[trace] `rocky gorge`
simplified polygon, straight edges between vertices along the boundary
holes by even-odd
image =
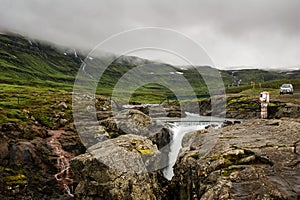
[[[299,199],[300,191],[299,183],[300,179],[300,156],[299,158],[300,131],[299,133],[300,123],[299,119],[291,119],[286,118],[278,120],[264,120],[258,119],[247,120],[243,123],[230,126],[220,129],[208,129],[191,133],[185,136],[182,144],[183,148],[179,155],[178,159],[175,166],[175,175],[169,187],[170,195],[171,199]],[[204,138],[207,134],[211,135],[216,135],[216,140],[214,145],[210,152],[203,152]]]
[[[106,141],[98,143],[88,149],[87,153],[73,159],[70,163],[78,176],[79,184],[74,194],[80,199],[299,199],[299,154],[298,150],[300,121],[296,119],[298,115],[298,106],[287,104],[281,102],[275,103],[271,106],[277,109],[271,112],[270,118],[281,118],[275,119],[262,120],[250,109],[259,109],[255,101],[240,97],[230,99],[231,103],[229,107],[242,104],[235,102],[245,101],[243,109],[235,109],[242,114],[235,115],[239,117],[247,114],[247,120],[241,124],[231,124],[220,129],[209,127],[203,130],[192,132],[184,136],[181,150],[174,168],[174,176],[170,182],[162,174],[162,170],[152,170],[148,168],[150,172],[144,173],[145,168],[151,163],[157,167],[158,163],[149,162],[145,157],[152,156],[157,159],[160,153],[159,148],[155,147],[156,142],[152,140],[152,144],[146,136],[137,136],[124,133],[110,141],[114,147]],[[137,107],[141,112],[135,111],[133,106],[130,112],[134,115],[142,115],[134,119],[146,119],[149,112],[146,108]],[[103,159],[106,160],[111,156],[113,161],[119,165],[103,164]],[[129,154],[133,156],[126,157],[129,162],[124,162],[124,155]],[[156,137],[156,141],[161,141],[161,137]],[[171,108],[177,108],[172,103]],[[117,122],[113,127],[119,127]],[[109,169],[108,165],[115,166]],[[234,112],[229,112],[229,117]],[[207,107],[205,112],[209,113]],[[177,109],[177,114],[181,112]]]
[[[24,111],[34,123],[27,125],[12,123],[2,124],[0,128],[0,167],[1,174],[0,181],[0,199],[176,199],[299,199],[300,192],[299,187],[300,176],[299,171],[300,126],[298,105],[279,102],[274,104],[274,113],[266,120],[259,120],[253,109],[257,110],[256,102],[242,97],[229,99],[227,104],[228,116],[239,118],[249,118],[241,124],[235,124],[227,123],[228,126],[218,129],[209,126],[202,130],[189,133],[183,137],[182,147],[174,168],[174,177],[169,181],[164,177],[162,171],[168,161],[169,145],[172,133],[169,126],[164,127],[154,123],[149,116],[149,109],[139,106],[121,110],[117,115],[113,117],[109,100],[103,97],[94,99],[100,128],[95,132],[89,132],[89,147],[84,146],[73,125],[73,120],[65,115],[70,108],[71,104],[62,100],[55,103],[52,108],[57,110],[53,115],[54,126],[50,128],[35,122],[29,111]],[[69,192],[54,176],[61,172],[57,165],[60,156],[54,151],[50,142],[57,130],[60,134],[55,140],[60,143],[62,149],[57,153],[65,152],[70,166],[70,176],[66,180],[72,179],[72,185],[68,185]],[[167,114],[172,117],[184,116],[177,104],[164,105]],[[201,102],[199,111],[204,115],[209,115],[209,103]],[[244,105],[236,109],[236,105]],[[160,112],[154,112],[158,117]],[[247,108],[247,104],[252,106]]]

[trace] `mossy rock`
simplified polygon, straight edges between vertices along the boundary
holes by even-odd
[[[14,185],[18,185],[25,186],[27,183],[27,179],[25,175],[21,174],[16,174],[18,175],[8,176],[6,177],[5,180],[6,185],[12,186]]]
[[[193,154],[192,154],[189,156],[197,160],[198,158],[199,160],[199,153],[195,153]]]
[[[15,186],[19,186],[23,187],[27,185],[28,184],[27,177],[22,173],[18,173],[14,170],[10,168],[6,167],[0,166],[0,175],[1,173],[0,179],[0,183],[11,187]]]
[[[222,158],[222,155],[215,155],[217,156],[212,156],[214,157],[210,158],[210,161],[214,161],[218,160]]]
[[[14,173],[14,170],[13,169],[1,166],[0,167],[0,171],[2,175],[2,171],[4,173]]]
[[[143,155],[153,155],[154,153],[154,151],[150,149],[136,149]]]
[[[227,177],[231,175],[232,173],[237,172],[239,172],[243,169],[241,168],[233,168],[229,169],[227,168],[221,171],[221,176]]]

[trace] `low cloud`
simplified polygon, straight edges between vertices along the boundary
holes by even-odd
[[[300,0],[267,0],[263,1],[255,0],[229,0],[225,1],[209,0],[192,0],[188,1],[178,0],[169,0],[159,1],[147,0],[143,1],[137,0],[124,0],[120,1],[114,0],[68,0],[64,1],[58,0],[13,0],[1,0],[0,15],[0,31],[16,32],[31,37],[49,41],[62,45],[81,49],[90,50],[100,42],[112,35],[125,30],[139,27],[150,26],[171,28],[189,36],[204,47],[217,65],[221,67],[239,66],[262,67],[286,67],[299,66],[300,48],[300,14],[298,10],[300,6]]]

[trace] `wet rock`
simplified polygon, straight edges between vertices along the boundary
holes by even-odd
[[[234,122],[227,120],[225,121],[224,122],[222,126],[224,126],[222,127],[233,125]]]
[[[34,166],[41,169],[46,169],[46,167],[43,162],[42,157],[39,155],[44,152],[38,151],[39,150],[37,149],[42,150],[45,152],[49,152],[49,151],[45,142],[40,139],[36,139],[30,142],[26,141],[18,141],[20,142],[10,144],[10,153],[9,160],[10,166],[22,166],[29,165]]]
[[[46,128],[38,125],[28,124],[23,125],[14,123],[0,124],[0,199],[22,199],[65,199],[62,191],[54,177],[57,172],[56,163],[57,165],[57,156],[53,153],[52,149],[47,142],[50,136]],[[64,148],[76,155],[85,151],[77,134],[73,131],[68,131],[60,140]]]
[[[175,175],[170,186],[169,194],[171,199],[299,199],[300,195],[300,189],[299,185],[300,175],[300,159],[298,151],[300,134],[300,121],[296,119],[282,119],[280,120],[248,120],[241,124],[237,124],[220,129],[209,129],[187,134],[183,140],[183,148],[176,163],[174,171]]]
[[[171,141],[172,132],[170,128],[171,127],[166,126],[164,127],[163,127],[154,135],[148,138],[158,147],[158,148],[161,153],[160,160],[160,164],[163,168],[167,166],[169,162],[170,143]]]
[[[187,112],[191,110],[189,110],[185,107],[186,108],[181,108],[179,103],[175,101],[176,102],[172,102],[166,103],[163,105],[166,113],[167,118],[168,117],[176,117],[178,118],[183,117],[181,118],[186,117],[186,113],[184,112],[188,111]]]

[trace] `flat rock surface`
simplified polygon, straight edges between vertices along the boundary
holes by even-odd
[[[183,140],[183,147],[176,164],[174,168],[175,175],[170,186],[171,199],[300,199],[300,119],[290,119],[284,118],[279,120],[262,120],[258,119],[250,120],[246,120],[244,123],[226,127],[221,129],[208,129],[187,134]]]

